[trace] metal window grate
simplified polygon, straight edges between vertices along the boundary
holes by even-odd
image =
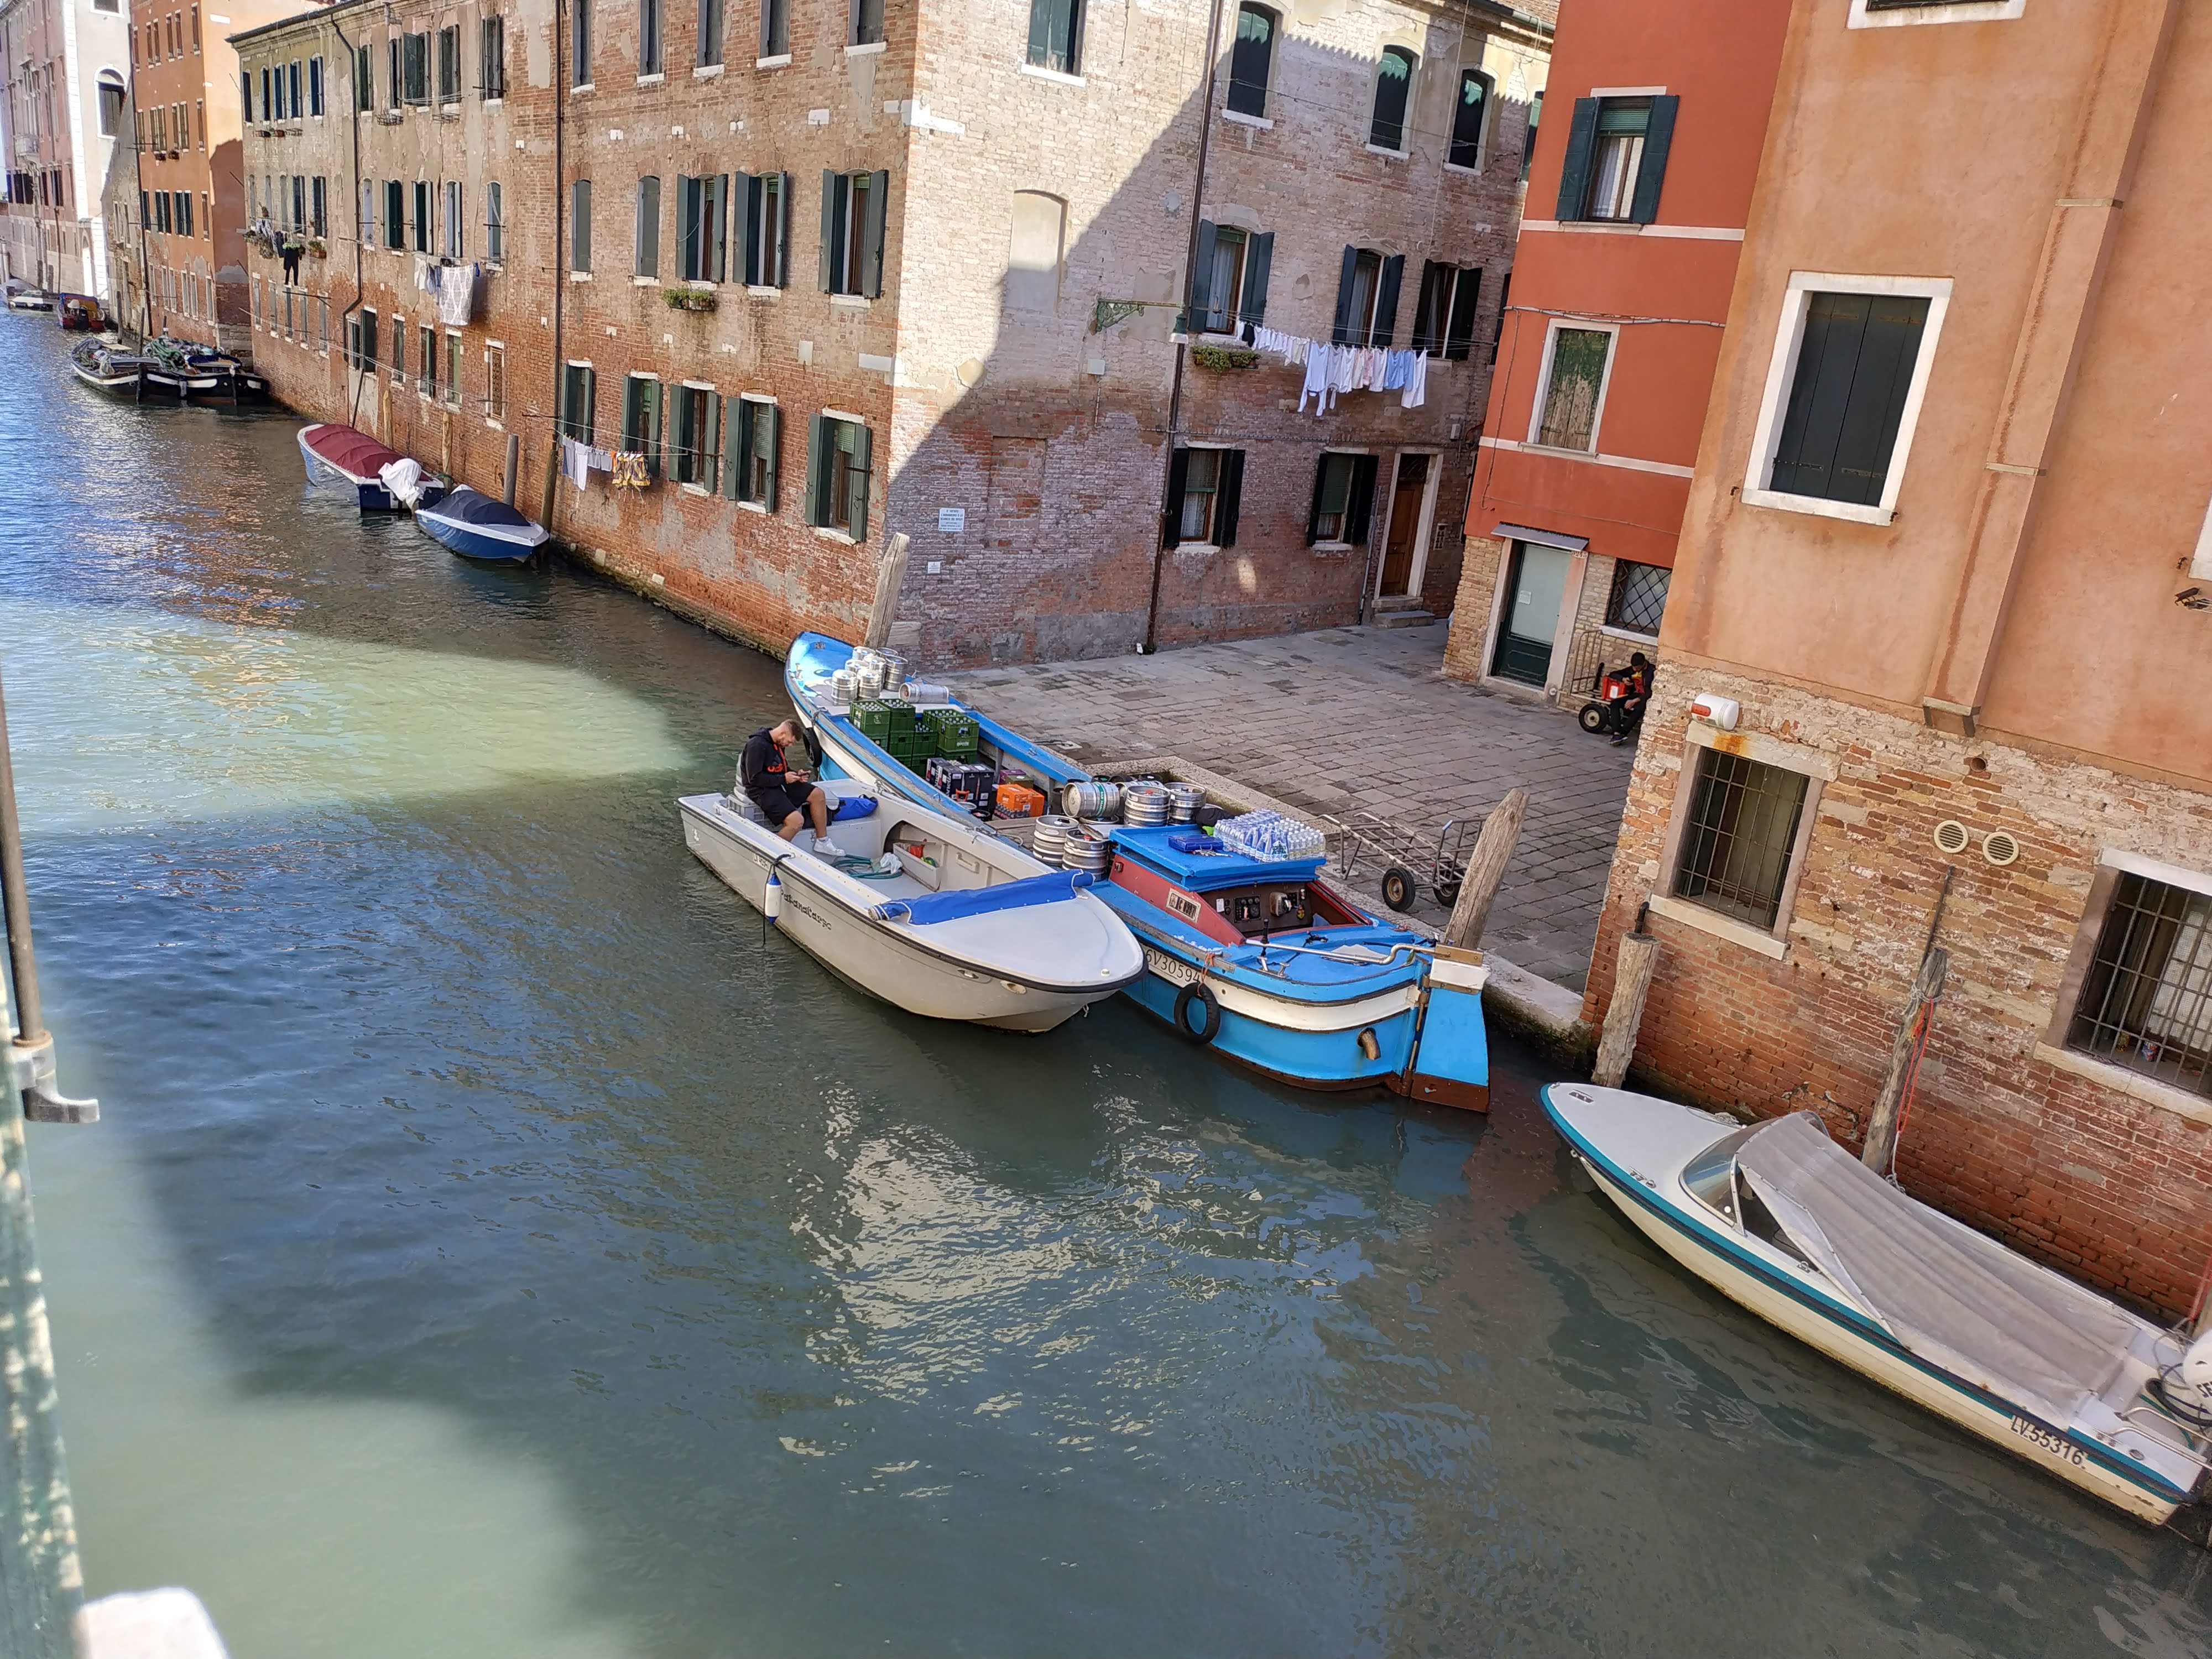
[[[1764,929],[1774,926],[1808,783],[1804,775],[1712,749],[1703,749],[1700,754],[1674,885],[1674,896]]]
[[[2069,1045],[2197,1094],[2212,1094],[2212,896],[2128,873],[2118,880],[2069,1035]]]
[[[1671,579],[1671,569],[1622,560],[1616,563],[1606,613],[1606,622],[1612,626],[1655,636],[1658,634]]]

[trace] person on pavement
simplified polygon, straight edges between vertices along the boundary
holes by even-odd
[[[1633,653],[1626,675],[1630,689],[1627,696],[1621,699],[1616,716],[1617,725],[1613,746],[1621,746],[1633,740],[1640,727],[1651,689],[1652,666],[1649,659],[1641,652]]]
[[[809,781],[811,767],[819,762],[819,751],[794,720],[787,719],[773,726],[756,732],[746,743],[739,765],[739,782],[745,793],[783,840],[795,842],[806,819],[811,817],[813,827],[812,852],[834,858],[837,850],[828,836],[828,801],[823,790]],[[795,766],[787,750],[793,745],[799,745],[802,757]]]

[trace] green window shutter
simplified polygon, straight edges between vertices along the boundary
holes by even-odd
[[[1273,233],[1258,233],[1249,239],[1241,314],[1242,320],[1255,326],[1263,324],[1272,264]]]
[[[698,475],[692,481],[713,490],[718,484],[720,467],[721,401],[714,393],[692,390],[690,395],[698,407],[701,427],[696,435]]]
[[[1674,95],[1656,95],[1651,99],[1648,125],[1629,216],[1633,222],[1650,224],[1656,221],[1680,98]]]
[[[763,278],[779,289],[788,288],[792,204],[793,196],[793,174],[784,173],[780,174],[776,210],[777,228],[775,252],[775,274],[773,278]]]
[[[1214,545],[1224,548],[1235,545],[1238,521],[1244,453],[1242,450],[1221,451],[1215,512]]]
[[[1372,333],[1366,344],[1387,349],[1392,345],[1405,261],[1404,255],[1395,254],[1387,257],[1382,262]]]
[[[1218,246],[1218,228],[1215,222],[1201,220],[1197,229],[1194,260],[1188,287],[1188,307],[1178,322],[1178,331],[1188,334],[1203,331],[1210,326],[1212,272]]]
[[[1574,103],[1556,207],[1556,219],[1564,222],[1578,221],[1585,216],[1600,100],[1583,97]]]
[[[822,192],[818,255],[818,283],[821,292],[832,292],[833,259],[836,252],[842,207],[840,175],[825,169],[822,175]]]
[[[856,541],[866,539],[871,489],[872,434],[866,426],[852,426],[854,436],[848,474],[850,489],[849,516],[851,533]]]
[[[777,511],[780,448],[780,408],[773,404],[755,406],[753,441],[764,460],[764,506],[771,514]]]
[[[690,281],[698,275],[700,241],[699,234],[700,179],[690,175],[678,175],[678,274],[680,280]]]
[[[1472,269],[1461,271],[1454,289],[1444,333],[1444,357],[1462,362],[1468,358],[1474,333],[1481,286],[1481,270]]]
[[[733,245],[733,256],[742,259],[742,273],[733,269],[732,276],[750,285],[762,285],[760,223],[763,185],[761,177],[740,173],[732,175],[732,204],[744,214],[743,231]]]
[[[1432,260],[1424,260],[1410,348],[1417,352],[1432,349],[1438,337],[1439,320],[1435,314],[1437,309],[1437,263]]]
[[[1162,546],[1171,548],[1180,540],[1180,523],[1187,486],[1190,451],[1177,447],[1171,455],[1161,531]]]
[[[870,176],[861,251],[862,292],[867,298],[879,297],[882,293],[889,187],[889,171],[880,169]]]
[[[1320,540],[1320,520],[1325,511],[1334,510],[1324,502],[1330,490],[1332,461],[1337,458],[1325,453],[1319,456],[1305,538],[1309,546]]]
[[[727,264],[728,224],[731,199],[731,175],[714,175],[710,182],[709,195],[711,228],[707,253],[707,268],[703,273],[706,279],[718,283],[723,281]]]
[[[829,453],[830,422],[818,413],[809,417],[808,466],[804,517],[809,526],[822,526],[828,521],[826,499],[830,470]]]
[[[1371,454],[1354,457],[1347,501],[1344,540],[1352,545],[1364,545],[1368,540],[1370,525],[1372,499],[1377,471],[1377,458]]]
[[[738,500],[745,469],[744,450],[744,407],[741,398],[731,395],[721,399],[721,459],[720,493],[726,499]]]
[[[645,382],[647,422],[645,450],[649,475],[659,477],[662,471],[665,399],[664,385],[655,379]]]
[[[1334,344],[1352,344],[1352,317],[1358,250],[1355,245],[1346,245],[1343,250],[1332,338]]]
[[[1816,293],[1808,295],[1798,359],[1768,487],[1784,492],[1871,506],[1880,503],[1925,326],[1927,298]]]

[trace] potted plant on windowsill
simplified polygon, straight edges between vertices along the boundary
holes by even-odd
[[[1201,368],[1218,372],[1226,372],[1253,369],[1259,365],[1259,354],[1253,349],[1212,345],[1195,345],[1191,348],[1190,355],[1193,362]]]
[[[327,244],[322,237],[313,237],[307,240],[305,251],[308,257],[319,259],[327,257]]]
[[[671,310],[702,313],[712,312],[717,309],[718,297],[714,289],[696,287],[679,286],[664,289],[665,302]]]

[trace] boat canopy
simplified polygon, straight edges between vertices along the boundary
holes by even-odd
[[[2056,1426],[2073,1423],[2087,1398],[2103,1395],[2116,1382],[2138,1334],[2155,1334],[2146,1323],[2106,1299],[2036,1265],[1990,1238],[1912,1200],[1831,1139],[1817,1115],[1802,1111],[1737,1133],[1734,1161],[1752,1191],[1813,1264],[1875,1315],[1909,1351],[2006,1401],[2030,1408]]]
[[[483,528],[537,529],[536,524],[519,510],[497,499],[488,496],[465,485],[449,493],[434,508],[435,516]]]
[[[876,907],[874,914],[881,920],[905,919],[916,926],[925,926],[1001,911],[1066,902],[1092,882],[1088,872],[1060,871],[977,888],[946,890],[890,902]]]
[[[378,481],[382,466],[402,459],[397,452],[368,434],[345,425],[325,424],[308,428],[303,435],[304,441],[320,459],[359,481]]]

